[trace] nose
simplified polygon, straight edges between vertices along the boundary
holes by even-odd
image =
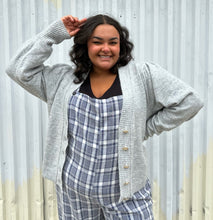
[[[110,51],[109,46],[106,42],[105,44],[103,44],[102,50],[105,54],[106,53]]]

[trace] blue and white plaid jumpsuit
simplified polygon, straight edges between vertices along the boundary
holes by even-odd
[[[72,220],[96,220],[109,219],[116,220],[120,219],[125,220],[149,220],[153,219],[152,208],[151,189],[148,179],[145,187],[133,194],[132,198],[126,201],[118,202],[120,194],[118,163],[118,129],[122,106],[122,95],[113,96],[108,98],[100,99],[88,96],[87,94],[82,93],[78,90],[71,98],[69,104],[68,117],[69,123],[68,127],[69,143],[66,159],[63,170],[63,190],[57,187],[58,203],[58,208],[60,220]]]

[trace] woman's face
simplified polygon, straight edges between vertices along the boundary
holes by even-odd
[[[120,38],[119,34],[117,30],[114,26],[108,24],[104,24],[102,25],[98,25],[93,32],[87,44],[88,48],[88,55],[90,59],[93,64],[93,67],[94,71],[107,71],[109,70],[115,65],[119,58],[120,48]]]

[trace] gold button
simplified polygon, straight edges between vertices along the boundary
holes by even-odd
[[[126,134],[128,133],[128,130],[123,130],[123,133]]]
[[[128,185],[130,183],[126,181],[125,183],[124,181],[124,185]]]
[[[125,165],[124,168],[127,169],[130,167],[127,165]]]
[[[126,151],[130,148],[126,147],[121,148],[125,151]]]
[[[125,200],[125,201],[130,199],[128,197],[124,197],[123,200]]]

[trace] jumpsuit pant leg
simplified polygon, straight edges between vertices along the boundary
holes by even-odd
[[[140,190],[133,194],[133,196],[129,199],[125,201],[123,201],[119,203],[115,203],[108,205],[104,207],[103,208],[105,219],[110,220],[154,220],[154,218],[152,208],[153,203],[152,201],[151,186],[149,180],[147,180],[147,182],[145,186]]]
[[[63,188],[63,190],[58,186],[56,186],[57,196],[58,210],[59,220],[104,220],[103,211],[101,207],[101,206],[91,199],[73,191],[69,192],[69,195]]]
[[[116,202],[105,206],[98,204],[98,202],[91,198],[86,197],[80,194],[70,190],[68,194],[64,190],[62,191],[58,186],[57,189],[58,205],[59,219],[62,220],[154,220],[152,209],[152,202],[150,186],[148,182],[145,187],[144,187],[139,191],[133,194],[132,198],[128,200],[120,202],[121,203]]]

